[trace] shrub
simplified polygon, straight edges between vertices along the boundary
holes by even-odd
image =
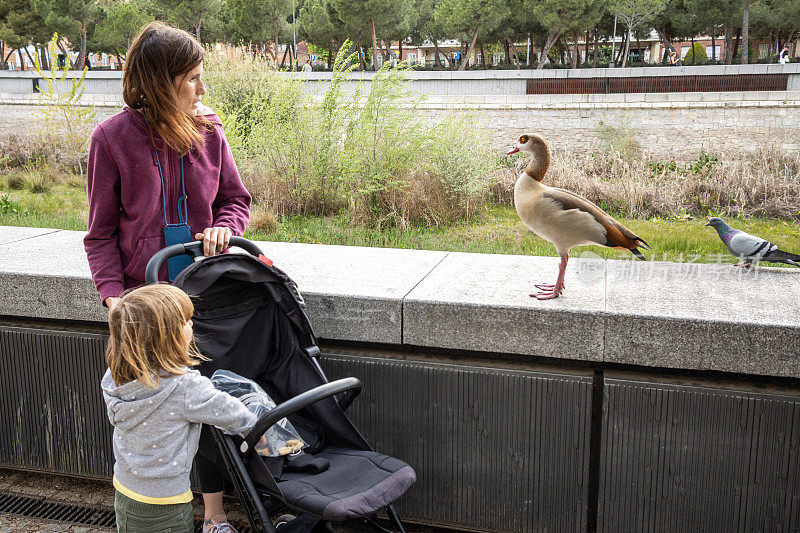
[[[695,42],[689,50],[683,60],[683,65],[688,65],[703,64],[708,62],[708,57],[704,46],[700,42]]]
[[[59,87],[67,86],[68,64],[60,69],[55,61],[51,61],[51,67],[48,72],[42,71],[38,53],[35,57],[35,67],[37,72],[47,83],[47,89],[41,92],[43,104],[41,111],[45,123],[40,135],[47,148],[43,153],[47,161],[54,165],[65,165],[72,169],[77,167],[79,173],[83,174],[89,139],[90,135],[95,124],[96,111],[94,107],[81,105],[80,101],[85,89],[84,82],[87,70],[85,67],[80,77],[73,77],[65,91],[59,91]],[[50,43],[50,58],[57,57],[56,43],[59,35],[54,33]]]
[[[207,62],[208,102],[221,116],[244,182],[261,208],[280,215],[330,215],[346,211],[352,221],[379,227],[386,224],[402,227],[415,223],[439,224],[474,215],[483,204],[494,159],[475,120],[467,116],[449,116],[434,124],[428,123],[419,108],[420,98],[409,90],[406,64],[392,67],[386,63],[376,74],[368,89],[359,84],[353,90],[344,84],[355,65],[355,54],[348,54],[346,43],[336,55],[332,79],[324,96],[307,95],[302,81],[274,71],[257,59],[231,60],[212,56]]]

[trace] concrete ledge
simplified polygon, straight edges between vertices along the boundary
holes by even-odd
[[[295,279],[305,298],[319,338],[525,355],[580,361],[800,378],[800,319],[796,303],[800,298],[800,269],[760,268],[748,272],[729,265],[619,261],[577,258],[571,259],[566,278],[567,290],[562,298],[543,302],[530,298],[534,283],[554,281],[558,262],[557,258],[258,242],[265,254]],[[2,227],[0,243],[0,307],[3,316],[105,321],[106,314],[93,287],[82,244],[83,232],[33,228]]]

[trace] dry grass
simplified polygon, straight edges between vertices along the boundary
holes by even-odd
[[[58,137],[43,134],[26,136],[17,134],[4,134],[0,138],[0,172],[9,172],[19,168],[31,168],[47,165],[53,167],[56,171],[73,174],[83,174],[89,154],[83,148],[75,149],[71,146],[63,146]],[[84,138],[88,140],[89,131]]]
[[[277,231],[279,224],[274,214],[261,208],[257,208],[252,211],[248,225],[248,230],[259,233],[268,234]]]
[[[632,218],[666,217],[684,214],[747,217],[774,217],[784,219],[800,219],[800,155],[787,155],[774,151],[762,151],[753,156],[736,161],[719,162],[716,158],[703,155],[697,162],[685,165],[668,162],[648,162],[638,157],[624,156],[614,150],[575,158],[554,156],[546,180],[547,184],[573,191],[596,203],[605,209]],[[507,168],[502,176],[496,180],[493,192],[504,203],[512,203],[514,179],[526,161],[521,160],[515,168]]]

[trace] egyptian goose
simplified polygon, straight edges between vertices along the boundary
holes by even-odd
[[[549,167],[551,157],[548,145],[540,136],[533,134],[521,135],[516,147],[509,151],[509,155],[520,151],[532,154],[532,158],[515,184],[514,203],[519,217],[533,232],[554,244],[561,259],[556,283],[535,285],[541,292],[529,295],[540,300],[557,298],[564,290],[564,279],[570,248],[580,245],[597,245],[629,250],[640,259],[646,260],[637,247],[649,248],[646,242],[591,202],[569,191],[544,185],[542,181]]]

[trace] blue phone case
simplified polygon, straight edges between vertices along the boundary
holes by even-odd
[[[171,224],[164,227],[164,237],[165,247],[176,244],[187,243],[193,241],[190,227],[186,224]],[[194,262],[193,258],[186,254],[170,258],[167,260],[168,268],[168,274],[170,282],[174,281],[179,273]]]

